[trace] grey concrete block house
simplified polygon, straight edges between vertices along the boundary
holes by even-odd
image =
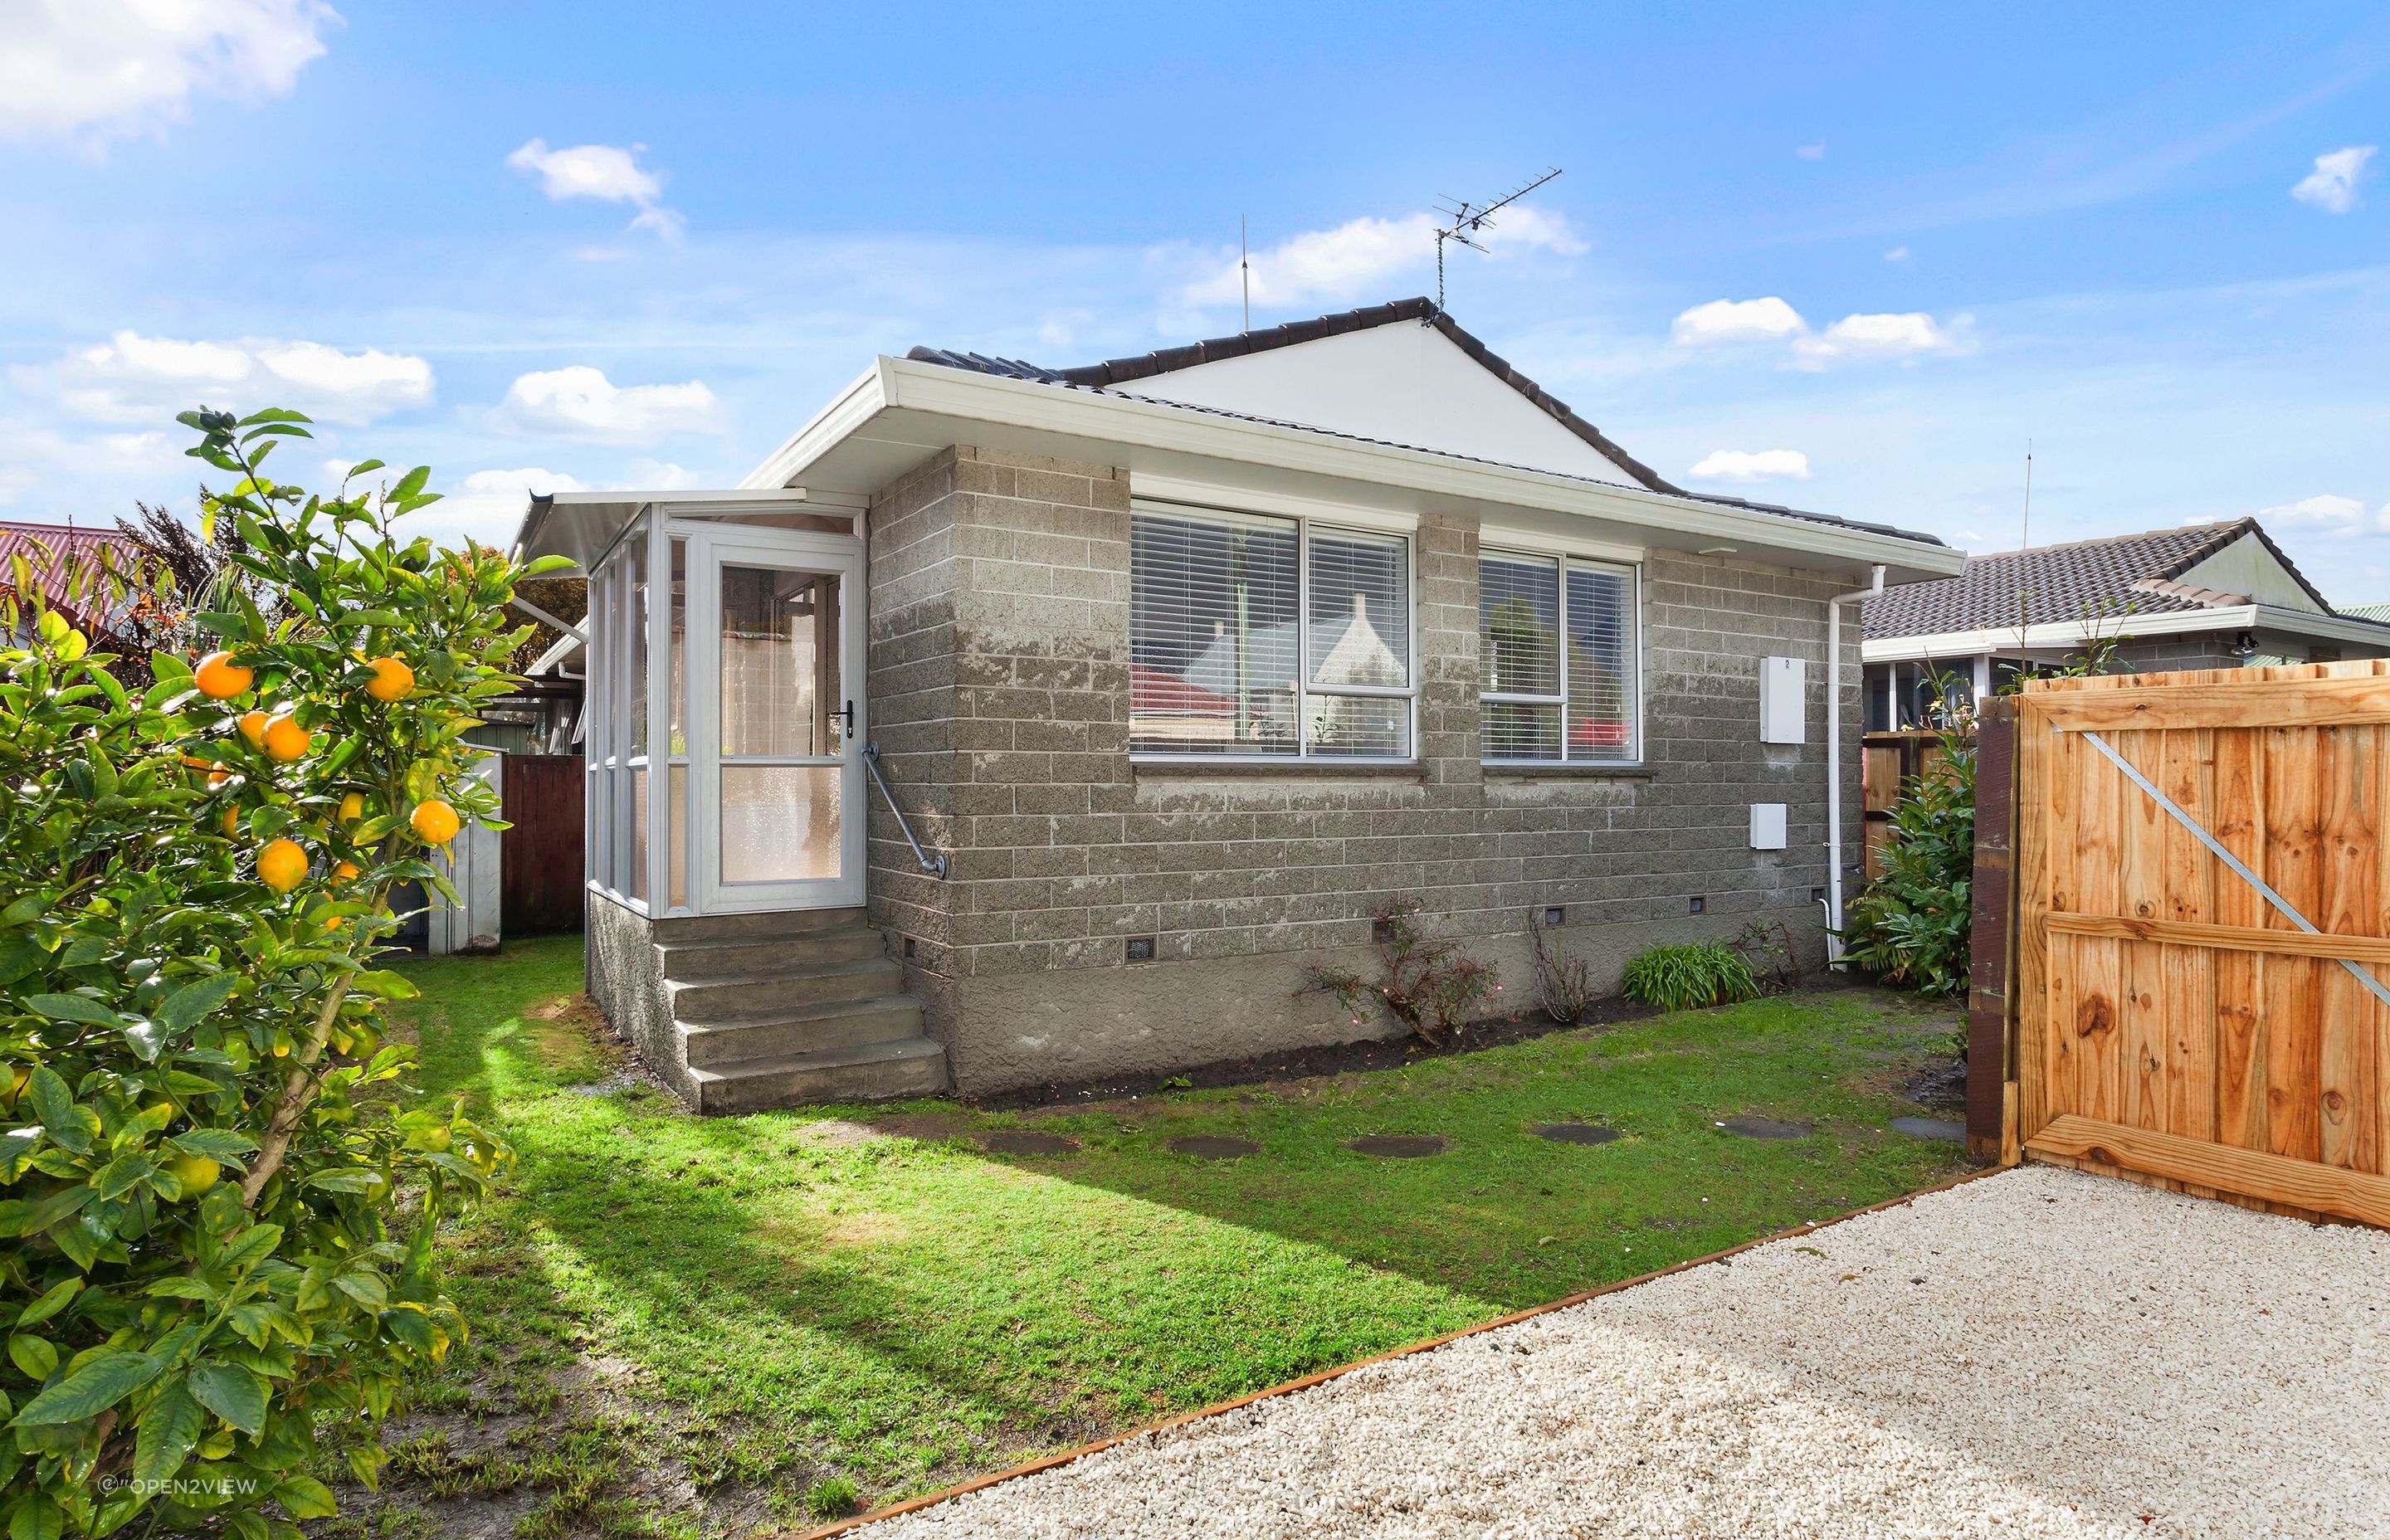
[[[700,1110],[1073,1082],[1392,1033],[1299,989],[1309,959],[1370,964],[1373,914],[1403,898],[1501,970],[1510,1000],[1531,1001],[1530,918],[1608,980],[1643,945],[1782,922],[1814,956],[1840,893],[1860,704],[1858,630],[1844,611],[1877,584],[1957,573],[1961,557],[1928,536],[1676,489],[1423,301],[1409,301],[1076,369],[924,349],[878,359],[734,490],[559,494],[533,501],[520,539],[526,553],[567,553],[589,571],[589,988],[615,1028]]]

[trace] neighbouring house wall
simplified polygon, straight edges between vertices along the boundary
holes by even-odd
[[[1134,765],[1128,757],[1129,488],[1124,471],[961,448],[946,453],[886,490],[870,510],[872,730],[915,828],[954,862],[950,881],[920,878],[891,819],[874,805],[870,916],[916,952],[906,968],[964,1093],[1156,1070],[1392,1032],[1374,1018],[1357,1024],[1329,996],[1296,996],[1306,959],[1368,964],[1372,911],[1403,896],[1424,900],[1432,927],[1499,966],[1510,1007],[1534,1008],[1525,925],[1531,907],[1566,905],[1561,949],[1591,958],[1605,987],[1634,951],[1658,941],[1731,935],[1751,920],[1781,921],[1817,961],[1824,884],[1824,600],[1849,582],[1729,559],[1654,555],[1643,570],[1646,768],[1635,773],[1485,771],[1477,758],[1477,530],[1473,518],[1431,515],[1416,534],[1420,763],[1381,770]],[[1757,741],[1758,659],[1773,653],[1808,661],[1808,743],[1787,748]],[[1789,803],[1788,849],[1747,849],[1749,803]],[[1857,611],[1845,615],[1843,711],[1847,743],[1857,741],[1859,666]],[[1859,833],[1855,751],[1842,777],[1850,849]],[[1124,963],[1126,938],[1155,937],[1157,961]]]
[[[2123,640],[2114,650],[2108,672],[2114,674],[2131,674],[2243,667],[2247,660],[2230,648],[2230,633],[2200,633]]]

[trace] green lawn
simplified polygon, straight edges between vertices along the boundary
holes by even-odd
[[[1958,1149],[1889,1132],[1908,1072],[1952,1047],[1955,1015],[1873,991],[1831,991],[1574,1033],[1380,1072],[1003,1115],[932,1101],[695,1120],[652,1087],[622,1084],[610,1042],[572,1001],[581,983],[576,938],[515,943],[504,956],[417,965],[423,1089],[469,1092],[519,1145],[522,1163],[501,1198],[448,1245],[452,1277],[476,1332],[396,1431],[388,1500],[349,1526],[371,1534],[440,1534],[492,1522],[527,1534],[742,1532],[899,1496],[1931,1184],[1960,1169]],[[984,1153],[975,1134],[1028,1125],[1080,1140],[1075,1153],[1024,1158]],[[1441,1134],[1447,1151],[1421,1160],[1372,1160],[1342,1145],[1368,1134]],[[1170,1152],[1166,1140],[1199,1132],[1251,1139],[1258,1154],[1214,1163]],[[1741,1112],[1811,1124],[1810,1137],[1779,1142],[1738,1138],[1715,1123]],[[1545,1142],[1534,1124],[1595,1121],[1627,1136],[1593,1148]]]

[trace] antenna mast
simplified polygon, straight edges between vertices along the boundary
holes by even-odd
[[[1250,331],[1250,265],[1247,245],[1246,216],[1240,214],[1240,283],[1243,305],[1243,324],[1240,330]]]
[[[1483,252],[1485,249],[1476,238],[1489,216],[1562,174],[1561,169],[1555,167],[1491,201],[1482,204],[1447,198],[1437,209],[1448,222],[1435,231],[1437,273],[1436,313],[1444,311],[1446,293],[1445,250],[1446,241],[1455,241]]]

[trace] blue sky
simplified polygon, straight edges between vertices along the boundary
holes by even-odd
[[[1484,196],[1556,164],[1566,173],[1451,269],[1454,315],[1660,471],[1689,484],[1924,529],[1982,549],[2015,544],[2030,440],[2037,542],[2258,512],[2333,599],[2390,598],[2390,10],[2358,6],[1940,7],[1359,6],[1018,8],[315,4],[295,0],[0,0],[0,182],[12,280],[0,288],[0,518],[110,519],[138,496],[187,507],[196,478],[171,413],[192,403],[300,405],[325,417],[328,458],[430,462],[455,493],[441,530],[503,535],[527,486],[728,484],[878,353],[929,341],[1070,365],[1237,329],[1232,267],[1240,213],[1257,251],[1256,325],[1432,290],[1425,216],[1440,195]]]

